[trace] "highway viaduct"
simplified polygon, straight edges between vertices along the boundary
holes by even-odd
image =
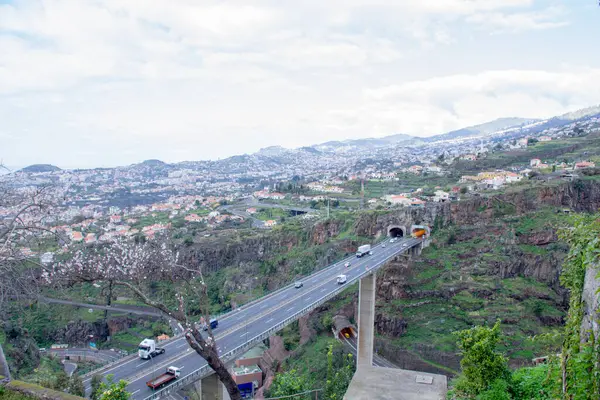
[[[427,238],[411,238],[406,229],[394,235],[389,227],[388,234],[397,238],[393,243],[386,239],[373,246],[371,255],[360,258],[351,255],[302,279],[303,287],[296,290],[293,283],[261,298],[242,306],[219,318],[219,328],[214,331],[221,358],[228,364],[248,350],[291,323],[337,295],[355,282],[359,281],[359,294],[357,368],[373,364],[373,354],[376,272],[390,260],[401,254],[417,255],[428,243]],[[228,398],[208,363],[188,347],[184,337],[178,336],[164,345],[167,353],[148,361],[140,360],[134,354],[84,376],[84,383],[87,391],[93,374],[114,375],[115,380],[122,379],[128,381],[128,389],[135,400],[151,400],[171,396],[183,387],[199,381],[203,400]],[[182,368],[182,375],[178,380],[162,389],[154,391],[146,387],[145,382],[166,369],[170,364]],[[345,284],[337,284],[337,277],[343,273],[348,277]],[[418,227],[412,225],[411,232]]]

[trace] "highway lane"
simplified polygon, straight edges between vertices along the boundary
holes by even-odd
[[[280,290],[267,295],[257,301],[250,303],[219,317],[219,326],[214,332],[217,342],[221,339],[223,333],[245,321],[257,316],[267,311],[274,306],[287,299],[297,291],[292,284]],[[144,369],[151,367],[148,360],[142,360],[138,358],[132,358],[101,372],[104,375],[113,374],[116,379],[126,379]],[[298,280],[303,282],[305,287],[310,285],[317,281],[324,275],[330,275],[333,273],[337,276],[338,272],[331,272],[342,270],[346,261],[353,263],[353,260],[357,260],[355,255],[350,255],[342,260],[320,270],[305,278]],[[166,353],[155,358],[151,361],[159,363],[163,360],[167,360],[172,358],[174,352],[179,353],[186,350],[187,344],[184,338],[180,338],[161,346],[166,349]],[[87,390],[90,390],[91,376],[83,380]],[[225,345],[222,350],[225,351],[232,348]]]
[[[341,287],[336,282],[337,275],[343,272],[347,275],[349,281],[355,279],[369,269],[377,267],[384,263],[392,256],[402,251],[404,245],[409,248],[411,244],[419,243],[420,239],[404,239],[392,244],[388,241],[386,249],[379,246],[373,247],[373,256],[366,256],[360,259],[351,258],[352,265],[348,268],[343,267],[344,261],[336,263],[330,267],[304,279],[304,287],[300,289],[288,288],[262,301],[256,303],[249,307],[249,311],[265,309],[256,321],[244,324],[234,320],[234,327],[227,329],[224,335],[217,333],[221,328],[221,323],[215,332],[219,351],[225,353],[264,333],[277,326],[291,315],[323,299]],[[129,381],[128,390],[133,393],[133,399],[142,399],[152,394],[152,391],[145,386],[145,382],[160,373],[170,365],[182,368],[182,378],[205,365],[205,361],[183,343],[173,342],[178,351],[174,358],[169,354],[173,350],[168,350],[166,354],[149,361],[134,362],[127,368],[130,372],[129,376],[118,378],[124,378]],[[131,369],[135,365],[136,371]]]
[[[377,354],[373,354],[373,366],[381,367],[394,368],[398,368],[398,367],[386,359],[382,357]],[[358,353],[357,346],[358,346],[357,342],[357,338],[352,338],[350,339],[344,338],[343,341],[344,346],[348,349],[355,358],[356,359]]]

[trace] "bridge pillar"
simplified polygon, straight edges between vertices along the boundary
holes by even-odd
[[[219,380],[216,374],[212,374],[208,376],[203,378],[202,378],[200,382],[196,382],[195,387],[196,391],[200,393],[200,400],[229,400],[230,398],[225,388]]]
[[[357,363],[357,368],[364,367],[371,367],[373,362],[374,327],[375,315],[376,274],[374,273],[361,279],[359,285],[359,299],[358,322],[358,340]]]

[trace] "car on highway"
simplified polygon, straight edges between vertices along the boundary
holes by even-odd
[[[303,282],[299,281],[297,281],[294,283],[294,287],[297,288],[299,288],[303,287]]]
[[[212,319],[211,318],[209,322],[211,330],[213,330],[217,328],[218,326],[218,320],[215,318]],[[204,324],[203,329],[205,331],[209,330],[208,329],[208,324]]]
[[[387,246],[384,244],[383,243],[382,248],[385,248]]]
[[[337,281],[336,279],[337,284],[342,284],[346,283],[347,279],[346,275],[341,274],[343,275],[337,275]]]
[[[350,266],[350,262],[346,262],[344,265],[346,268]]]

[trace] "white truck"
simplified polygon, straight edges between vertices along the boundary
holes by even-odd
[[[356,257],[359,258],[365,255],[370,254],[371,254],[371,246],[370,244],[366,244],[366,245],[359,246],[357,251],[356,253]]]
[[[337,276],[337,284],[342,284],[346,283],[347,279],[347,276],[343,274]]]
[[[138,347],[138,354],[141,359],[149,359],[157,355],[165,353],[165,348],[156,347],[156,342],[152,339],[144,339]]]

